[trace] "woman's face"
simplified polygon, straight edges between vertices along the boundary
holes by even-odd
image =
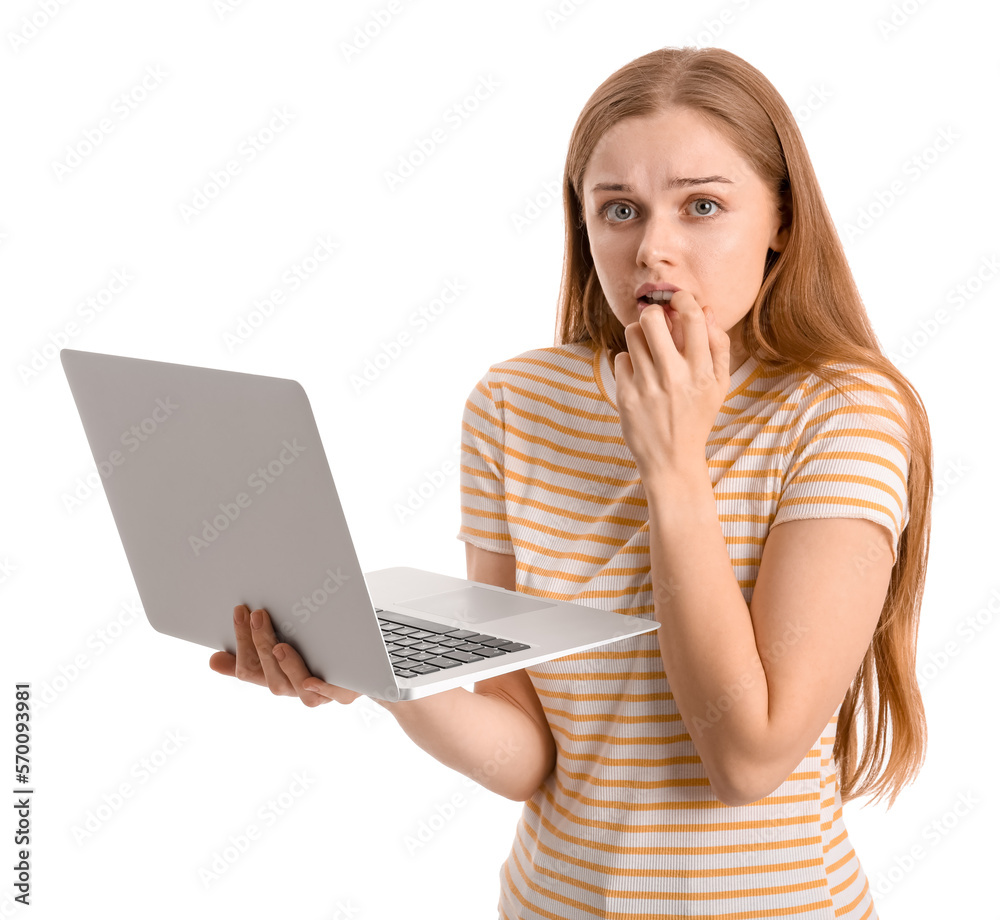
[[[749,313],[762,282],[768,247],[780,252],[786,240],[778,207],[768,189],[743,157],[701,115],[687,108],[673,108],[654,115],[621,119],[598,141],[582,181],[587,232],[598,278],[612,310],[623,326],[638,321],[639,311],[647,306],[638,300],[638,289],[646,283],[691,292],[701,307],[712,306],[717,323],[729,333],[732,372],[747,358],[740,339],[743,318]]]

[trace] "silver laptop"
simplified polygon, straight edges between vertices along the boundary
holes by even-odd
[[[148,620],[160,632],[218,650],[236,651],[231,611],[240,604],[269,611],[278,639],[294,645],[315,677],[377,699],[414,699],[657,629],[657,621],[524,594],[405,566],[362,573],[308,399],[296,380],[66,349],[59,354]],[[352,432],[352,443],[365,443]]]

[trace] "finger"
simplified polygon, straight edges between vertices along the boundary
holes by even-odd
[[[625,334],[627,346],[627,351],[630,361],[632,374],[631,381],[639,390],[645,390],[646,383],[655,373],[655,364],[647,331],[653,328],[649,319],[643,322],[642,315],[655,309],[653,306],[639,312],[639,321],[625,326]]]
[[[683,356],[691,367],[699,374],[713,365],[704,309],[698,302],[690,291],[676,291],[672,296],[670,304],[675,314],[675,324],[681,327],[683,338]]]
[[[283,672],[305,706],[312,707],[333,701],[348,703],[352,701],[356,696],[347,699],[341,698],[351,693],[343,688],[328,684],[313,676],[294,647],[286,643],[278,643],[273,650],[273,654]]]
[[[728,334],[715,322],[714,314],[709,307],[709,314],[708,331],[712,357],[713,369],[717,380],[728,390],[730,379],[731,356],[730,341]]]
[[[213,653],[209,660],[209,665],[211,669],[221,674],[229,676],[235,676],[236,656],[231,653],[223,651]]]
[[[640,312],[640,321],[647,342],[651,365],[659,368],[671,360],[670,355],[678,350],[678,344],[675,340],[675,333],[668,317],[666,308],[658,305],[654,305],[646,308]]]
[[[236,639],[236,658],[234,670],[234,676],[241,680],[265,686],[267,682],[251,633],[250,612],[246,605],[238,605],[234,610],[234,628]]]
[[[623,379],[627,378],[628,383],[631,383],[634,375],[634,368],[629,351],[625,350],[615,355],[614,362],[614,375],[620,393],[623,383]]]
[[[296,695],[294,688],[273,655],[273,648],[277,643],[269,616],[265,609],[259,608],[252,612],[250,619],[252,639],[269,689],[276,695]]]

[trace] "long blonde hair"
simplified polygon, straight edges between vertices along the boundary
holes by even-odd
[[[651,115],[674,106],[698,111],[708,117],[769,187],[790,230],[781,254],[769,249],[761,288],[742,327],[742,345],[764,368],[784,372],[812,372],[850,398],[838,371],[824,366],[836,361],[878,371],[893,381],[910,423],[903,439],[909,451],[907,490],[910,517],[902,535],[882,611],[869,647],[841,706],[834,749],[843,803],[862,795],[890,793],[889,808],[904,785],[914,780],[923,762],[927,743],[926,718],[916,676],[918,621],[928,557],[932,484],[932,446],[926,411],[917,391],[884,354],[871,327],[800,132],[788,106],[765,76],[741,58],[720,48],[663,48],[635,59],[610,76],[588,99],[571,134],[563,181],[565,249],[554,344],[587,343],[617,354],[627,348],[622,324],[612,313],[598,280],[586,232],[581,182],[595,145],[622,118]],[[859,761],[855,721],[862,704],[867,728]],[[885,764],[890,713],[893,735]],[[877,680],[878,718],[874,723]]]

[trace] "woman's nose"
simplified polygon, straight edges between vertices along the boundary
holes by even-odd
[[[637,265],[648,265],[661,261],[674,261],[678,255],[682,244],[682,229],[670,215],[652,215],[645,223],[636,256]]]

